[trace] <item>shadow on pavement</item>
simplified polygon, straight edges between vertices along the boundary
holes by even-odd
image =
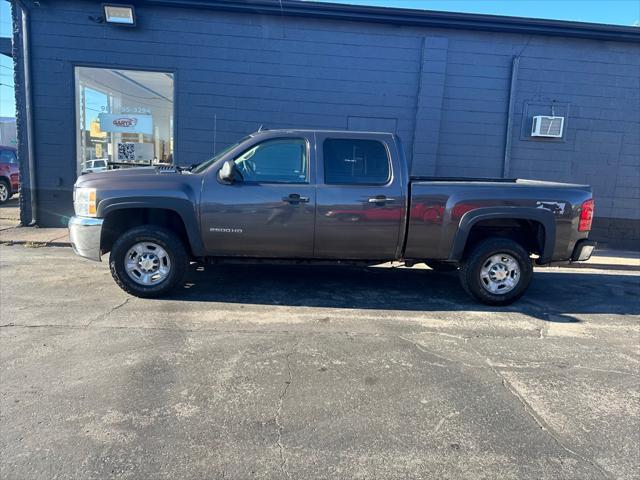
[[[504,311],[519,312],[548,321],[566,323],[580,321],[571,315],[577,313],[640,314],[640,278],[630,275],[537,270],[529,290],[521,300],[508,307],[499,308],[482,305],[468,297],[460,285],[456,274],[444,274],[425,269],[348,267],[329,266],[241,265],[206,266],[204,271],[190,271],[184,290],[172,296],[173,300],[334,308],[415,311]]]
[[[0,209],[12,209],[19,208],[19,197],[17,196],[13,196],[4,203],[0,205]]]

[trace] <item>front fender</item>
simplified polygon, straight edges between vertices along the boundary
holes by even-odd
[[[196,206],[192,200],[188,199],[160,197],[132,197],[127,199],[117,198],[105,199],[100,201],[97,210],[97,216],[101,218],[105,218],[111,213],[118,210],[129,209],[154,209],[169,210],[174,212],[179,215],[184,224],[190,245],[191,250],[195,256],[204,256],[205,252],[200,235],[200,231]]]
[[[556,222],[553,213],[547,210],[534,208],[520,207],[490,207],[472,210],[466,213],[462,216],[458,229],[455,235],[449,258],[450,261],[461,261],[467,241],[472,228],[476,224],[481,221],[496,219],[531,220],[539,222],[544,227],[544,245],[538,263],[542,264],[549,263],[552,258],[555,246],[556,236]]]

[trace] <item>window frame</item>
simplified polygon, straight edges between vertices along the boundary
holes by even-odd
[[[371,186],[377,187],[386,186],[392,183],[394,178],[393,165],[390,148],[387,142],[378,138],[350,137],[332,136],[327,136],[322,139],[322,158],[317,160],[322,161],[322,169],[323,183],[326,185],[345,186],[356,187],[360,186],[364,187]],[[328,140],[359,141],[363,141],[376,142],[382,145],[386,154],[388,169],[388,174],[387,179],[383,182],[364,182],[360,183],[346,182],[331,182],[327,181],[325,157],[325,144]]]
[[[242,179],[241,184],[258,185],[264,184],[285,185],[309,185],[311,182],[310,141],[306,137],[298,136],[284,136],[282,137],[272,137],[263,139],[249,146],[245,149],[230,158],[230,160],[234,162],[234,166],[237,159],[252,149],[264,143],[275,141],[281,141],[285,140],[294,141],[302,141],[305,147],[306,177],[304,181],[295,182],[281,181],[272,181],[248,180]]]

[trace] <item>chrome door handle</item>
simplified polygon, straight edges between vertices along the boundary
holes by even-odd
[[[393,198],[387,197],[383,195],[380,196],[372,197],[368,199],[368,203],[379,204],[383,204],[393,202],[394,200]]]
[[[291,194],[283,198],[283,201],[293,204],[306,203],[310,202],[309,201],[309,197],[300,196],[299,194]]]

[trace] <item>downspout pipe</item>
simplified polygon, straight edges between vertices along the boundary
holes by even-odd
[[[22,68],[23,76],[23,94],[25,119],[23,124],[25,132],[19,135],[20,141],[26,143],[27,156],[29,195],[30,210],[31,214],[27,225],[31,226],[37,224],[37,188],[35,166],[34,141],[33,130],[34,132],[32,93],[31,70],[30,66],[31,60],[29,23],[28,8],[21,1],[17,0],[13,3],[14,9],[19,9],[20,19]],[[19,63],[14,59],[14,69]],[[17,58],[17,50],[14,50]],[[16,74],[20,71],[16,68]],[[14,42],[16,37],[14,32]],[[16,103],[20,105],[21,101]],[[18,14],[17,10],[14,15]]]
[[[510,174],[511,166],[512,134],[513,136],[513,121],[515,105],[515,100],[517,92],[517,86],[520,56],[515,56],[512,61],[511,80],[510,86],[507,116],[506,133],[504,152],[502,178],[508,178]]]

